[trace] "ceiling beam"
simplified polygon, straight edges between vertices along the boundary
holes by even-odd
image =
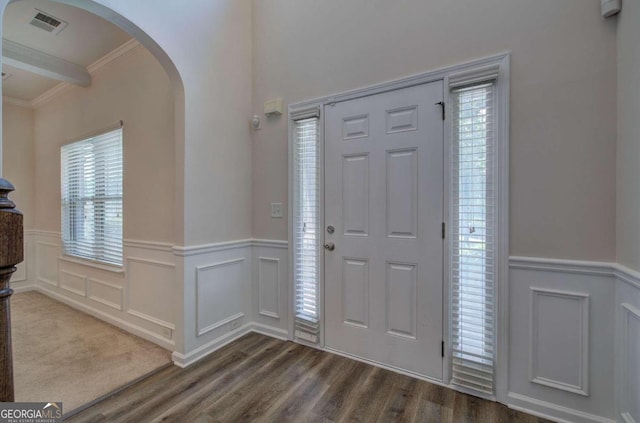
[[[85,87],[91,85],[91,76],[86,68],[40,51],[3,38],[2,41],[2,51],[3,63],[29,72],[57,80]]]

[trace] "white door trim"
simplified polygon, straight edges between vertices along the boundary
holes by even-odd
[[[451,76],[464,74],[465,78],[471,78],[476,74],[480,76],[486,73],[487,67],[496,66],[499,70],[496,86],[497,143],[495,164],[496,168],[498,200],[497,235],[498,242],[497,261],[497,297],[496,328],[497,340],[496,363],[496,386],[495,399],[503,403],[507,403],[508,382],[508,349],[509,319],[508,300],[509,216],[509,109],[510,87],[510,53],[504,53],[446,67],[396,80],[304,101],[293,103],[288,106],[289,164],[288,198],[293,199],[293,126],[292,113],[320,106],[319,132],[320,152],[320,194],[319,227],[324,228],[324,107],[331,104],[441,80],[447,88]],[[450,228],[450,206],[451,202],[449,187],[451,178],[450,157],[450,146],[452,138],[451,122],[447,119],[444,132],[445,146],[444,158],[445,182],[445,218]],[[319,300],[321,316],[320,347],[324,347],[324,276],[321,269],[319,296]],[[289,265],[289,308],[293,310],[293,247],[289,251],[290,256]],[[448,301],[445,301],[443,309],[443,333],[448,340],[450,331]],[[444,380],[446,385],[450,378],[450,362],[446,353],[444,363]],[[445,89],[445,101],[449,116],[451,101],[450,90]],[[293,246],[293,222],[289,221],[289,245]],[[449,284],[444,282],[444,298],[449,298]],[[445,276],[449,273],[448,257],[445,253]],[[293,202],[289,201],[289,216],[293,216]],[[293,340],[293,318],[289,330],[289,337]],[[323,254],[321,254],[320,269],[324,268]],[[445,250],[449,250],[449,242],[445,239]]]

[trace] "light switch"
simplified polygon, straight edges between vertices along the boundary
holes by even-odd
[[[282,203],[271,203],[271,217],[274,218],[282,218],[283,216],[283,207]]]

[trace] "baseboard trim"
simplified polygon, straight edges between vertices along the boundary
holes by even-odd
[[[287,341],[291,340],[288,331],[284,329],[272,327],[270,326],[253,322],[255,323],[250,323],[251,327],[251,331],[260,334],[282,340]]]
[[[507,406],[512,409],[530,414],[535,416],[562,423],[615,423],[615,421],[607,418],[579,411],[515,393],[511,392],[508,395],[508,401]]]
[[[98,319],[131,333],[170,351],[175,350],[175,343],[160,336],[146,329],[98,310],[80,302],[72,299],[41,286],[35,285],[35,290],[47,296],[63,303],[71,307],[86,313]]]
[[[14,294],[25,292],[33,291],[36,290],[36,286],[32,284],[33,285],[15,287],[11,287],[13,290]]]
[[[174,351],[172,354],[172,359],[175,365],[181,368],[185,368],[193,364],[219,349],[243,336],[251,331],[252,323],[247,323],[234,330],[207,343],[185,354]]]

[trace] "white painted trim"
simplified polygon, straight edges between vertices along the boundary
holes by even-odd
[[[290,112],[301,109],[314,107],[320,105],[326,105],[400,89],[445,79],[445,77],[452,73],[462,72],[469,69],[478,68],[497,62],[501,63],[509,57],[509,53],[504,53],[460,64],[444,67],[436,70],[382,83],[344,92],[289,104]]]
[[[613,420],[550,403],[522,395],[511,392],[508,395],[508,400],[507,404],[509,408],[531,414],[535,416],[562,423],[615,423]]]
[[[13,290],[14,294],[25,292],[27,292],[37,290],[36,286],[34,285],[28,285],[30,286],[12,287],[10,288]]]
[[[135,310],[130,308],[127,310],[127,314],[140,318],[149,322],[168,329],[175,330],[175,325],[173,324],[157,318]]]
[[[147,241],[128,239],[123,239],[123,246],[126,248],[136,248],[148,250],[152,250],[173,253],[173,244],[160,242],[151,241]]]
[[[530,314],[529,343],[530,347],[529,354],[529,378],[530,382],[557,389],[585,396],[589,396],[589,312],[590,298],[589,294],[574,292],[561,291],[535,287],[530,287]],[[538,328],[536,323],[538,314],[537,299],[541,296],[548,296],[581,301],[581,325],[580,338],[581,346],[579,354],[575,359],[579,360],[581,384],[577,385],[572,385],[560,381],[538,376],[538,366],[537,357],[535,353],[537,349],[537,338]]]
[[[509,268],[516,269],[546,271],[579,274],[594,276],[598,276],[609,277],[614,276],[614,263],[588,261],[568,260],[543,258],[513,256],[509,258]]]
[[[4,38],[2,40],[2,52],[3,62],[8,65],[49,78],[85,87],[90,86],[92,78],[90,74],[85,67],[70,62],[49,54]]]
[[[3,101],[4,103],[20,107],[27,108],[31,108],[31,102],[24,100],[7,96],[3,96]]]
[[[237,240],[215,243],[191,246],[173,246],[172,250],[174,255],[183,257],[187,257],[204,254],[234,249],[250,247],[254,244],[252,239],[244,239],[242,240]]]
[[[84,284],[84,291],[78,290],[73,287],[64,284],[63,280],[60,280],[59,285],[60,289],[82,297],[87,297],[87,278],[85,275],[81,275],[76,273],[64,270],[59,270],[60,274],[65,274],[75,278],[82,279]]]
[[[245,314],[241,312],[235,314],[214,323],[208,326],[198,330],[197,335],[200,336],[204,335],[238,319],[244,318]]]
[[[625,283],[636,289],[640,289],[640,272],[638,272],[620,264],[614,263],[612,265],[614,276],[615,274],[616,279]]]
[[[175,264],[173,263],[165,262],[154,260],[144,258],[134,257],[126,257],[127,267],[128,269],[130,261],[131,262],[140,263],[163,267],[168,268],[175,268]]]
[[[285,341],[289,341],[289,335],[287,330],[270,326],[264,325],[259,323],[253,322],[251,325],[251,331],[257,333],[267,336]]]
[[[200,297],[200,286],[202,282],[200,280],[200,274],[204,271],[219,267],[242,263],[245,261],[245,257],[240,257],[238,258],[232,259],[196,267],[196,271],[195,288],[196,292],[195,311],[196,335],[198,337],[202,336],[234,320],[244,317],[244,313],[240,312],[232,315],[219,321],[213,323],[201,329],[200,314],[198,300]]]
[[[44,105],[52,100],[56,97],[64,93],[73,87],[71,84],[63,82],[57,85],[46,91],[34,99],[29,102],[31,107],[35,109],[40,107]]]
[[[158,345],[170,351],[174,351],[175,343],[171,340],[164,338],[159,335],[141,327],[126,321],[77,301],[38,285],[35,290],[43,294],[104,321]]]
[[[252,246],[257,247],[264,247],[271,248],[286,249],[288,248],[289,242],[285,240],[279,240],[259,239],[252,239]]]
[[[87,71],[92,75],[106,65],[124,55],[135,48],[142,45],[134,38],[129,40],[97,60],[87,66]]]
[[[86,67],[90,75],[92,75],[100,70],[104,66],[127,53],[140,45],[138,41],[134,39],[131,39]],[[30,101],[28,101],[24,107],[38,108],[44,105],[73,87],[71,84],[64,82],[57,85]]]
[[[122,311],[124,306],[124,288],[120,286],[103,281],[90,277],[87,280],[87,298],[93,301],[104,305],[112,308],[119,311]],[[92,295],[92,284],[102,285],[119,291],[120,299],[120,303],[114,303],[105,299]]]
[[[30,231],[32,232],[31,233],[36,236],[41,236],[46,237],[55,238],[59,240],[63,237],[62,236],[61,232],[55,231],[51,231],[34,229]]]
[[[630,405],[629,402],[632,401],[628,393],[629,383],[629,371],[628,366],[629,358],[627,346],[628,347],[629,319],[636,319],[640,324],[640,310],[632,305],[627,303],[621,303],[622,313],[622,320],[620,329],[621,339],[621,352],[619,357],[620,363],[615,367],[619,367],[619,376],[622,380],[618,381],[619,387],[619,394],[623,397],[619,399],[620,415],[626,423],[635,423],[635,419],[627,411]]]
[[[184,369],[219,349],[225,346],[250,332],[252,325],[250,324],[244,324],[238,328],[201,346],[193,350],[186,354],[179,353],[175,351],[172,354],[172,358],[175,365]]]
[[[280,258],[262,257],[261,255],[258,259],[258,310],[259,314],[268,317],[276,319],[281,319],[278,313],[280,302]],[[262,273],[260,271],[260,262],[268,262],[275,263],[276,267],[276,301],[275,312],[266,310],[264,310],[262,303],[263,281]]]
[[[114,273],[119,274],[125,274],[125,268],[118,266],[112,266],[88,259],[80,258],[63,254],[58,257],[59,261],[76,264],[93,268]]]

